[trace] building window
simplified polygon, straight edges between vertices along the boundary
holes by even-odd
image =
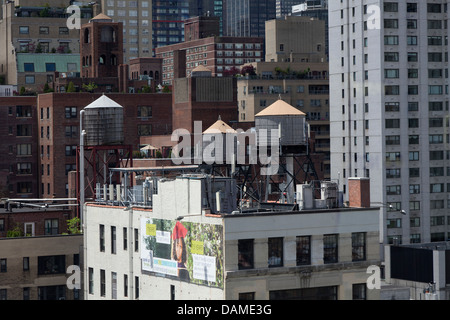
[[[29,257],[23,257],[23,271],[29,271]]]
[[[238,241],[238,269],[241,270],[246,269],[250,269],[254,268],[254,240],[252,239],[241,239],[239,240]]]
[[[128,238],[128,234],[127,229],[125,226],[123,229],[123,250],[127,250]]]
[[[106,281],[105,270],[101,269],[100,272],[100,295],[103,297],[107,296],[106,295]]]
[[[152,134],[152,125],[150,124],[146,124],[144,125],[138,125],[138,136],[151,136]]]
[[[116,253],[116,228],[115,226],[111,226],[111,253],[114,254]]]
[[[35,71],[34,64],[35,63],[24,63],[24,72],[33,72]]]
[[[5,273],[3,272],[7,272],[7,260],[5,257],[4,259],[0,259],[0,272]]]
[[[46,219],[45,222],[45,235],[54,235],[58,234],[59,224],[59,223],[58,219]]]
[[[24,287],[23,290],[23,300],[30,300],[30,288],[28,287]]]
[[[56,255],[54,256],[42,256],[38,257],[38,275],[53,274],[64,274],[66,273],[65,262],[65,255]]]
[[[139,297],[139,277],[137,276],[135,276],[135,299],[138,299]]]
[[[395,219],[388,219],[386,220],[387,224],[387,228],[401,228],[401,219],[397,219],[399,218]]]
[[[100,248],[100,252],[105,252],[105,230],[104,225],[101,224],[99,227],[99,234]]]
[[[128,297],[128,275],[126,274],[124,274],[124,297]]]
[[[19,34],[29,34],[29,27],[27,26],[20,26],[19,29]]]
[[[243,293],[239,293],[238,301],[239,300],[255,300],[255,292],[247,292]]]
[[[94,274],[93,268],[90,267],[88,273],[89,290],[89,294],[93,294],[94,292],[94,276],[93,272]]]
[[[139,248],[139,231],[136,227],[134,230],[134,248],[135,252],[138,252]]]
[[[283,238],[281,237],[279,238],[269,238],[268,241],[268,258],[269,256],[268,265],[270,267],[278,267],[283,266]]]
[[[352,287],[352,299],[355,300],[366,300],[366,287],[367,287],[366,283],[362,283],[364,284],[353,284]]]
[[[18,182],[17,185],[17,193],[21,194],[25,194],[32,193],[32,183],[30,182]]]
[[[65,118],[69,119],[72,118],[77,118],[77,108],[75,107],[65,107]]]
[[[325,235],[323,236],[324,254],[324,263],[334,263],[338,261],[338,235],[336,234],[332,234],[330,235]]]
[[[152,116],[152,107],[150,106],[138,106],[138,118],[151,118]]]
[[[52,72],[56,71],[56,64],[54,63],[47,63],[45,64],[46,66],[46,72]]]
[[[66,27],[59,27],[59,34],[62,35],[68,35],[69,33],[69,29]]]
[[[35,82],[35,76],[33,75],[26,75],[25,78],[25,83],[28,84],[34,84]]]
[[[111,272],[111,298],[114,300],[118,299],[117,298],[117,273],[115,272]]]
[[[362,232],[358,233],[352,233],[352,261],[361,261],[366,259],[366,233]]]
[[[303,265],[307,265],[311,264],[311,237],[309,236],[297,236],[296,239],[296,265],[298,266]]]

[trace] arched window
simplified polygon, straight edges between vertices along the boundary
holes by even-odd
[[[106,56],[105,55],[101,55],[99,59],[99,63],[100,65],[104,65],[106,60]]]
[[[84,56],[82,59],[82,66],[86,66],[86,60]]]
[[[150,78],[153,78],[153,71],[150,71],[149,74]]]
[[[110,58],[110,64],[114,66],[117,65],[117,58],[113,53]]]
[[[157,71],[155,71],[155,80],[159,80],[159,72]]]

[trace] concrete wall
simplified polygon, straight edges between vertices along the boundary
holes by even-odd
[[[237,299],[240,293],[255,292],[255,299],[269,299],[269,291],[276,290],[297,289],[330,286],[338,286],[338,299],[352,299],[352,284],[365,284],[368,278],[367,269],[369,265],[379,265],[378,224],[378,211],[361,209],[352,211],[304,213],[298,213],[287,215],[280,214],[227,217],[224,221],[225,231],[225,239],[226,299]],[[238,270],[238,239],[254,239],[254,268],[247,270]],[[283,237],[283,267],[268,268],[268,241],[269,237]],[[296,266],[296,236],[311,235],[311,265],[303,266]],[[323,259],[323,234],[339,234],[338,251],[338,263],[324,264]],[[366,261],[352,262],[352,245],[351,240],[352,232],[366,232]],[[379,290],[367,290],[367,299],[379,299]]]

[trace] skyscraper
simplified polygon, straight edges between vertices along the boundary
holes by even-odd
[[[184,34],[183,21],[189,18],[189,1],[178,1],[161,0],[157,1],[153,1],[153,14],[152,12],[153,20],[152,22],[153,26],[153,51],[158,47],[179,43],[184,41]]]
[[[262,0],[258,1],[242,0],[223,0],[223,32],[224,36],[253,37],[265,37],[265,21],[275,19],[275,0]]]
[[[449,104],[448,87],[447,1],[400,1],[365,0],[361,1],[329,1],[330,82],[331,177],[339,181],[340,187],[348,198],[347,178],[352,177],[370,177],[372,204],[382,207],[381,240],[388,243],[412,243],[447,240],[449,236],[449,200],[450,186],[445,179],[450,173],[450,161],[448,108]]]

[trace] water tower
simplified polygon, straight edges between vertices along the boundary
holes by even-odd
[[[277,138],[279,141],[280,166],[285,161],[286,181],[285,186],[287,203],[294,203],[295,177],[294,164],[296,156],[300,155],[308,157],[309,152],[308,147],[309,130],[306,120],[306,114],[280,99],[275,102],[257,114],[255,116],[255,124],[258,135],[258,147],[270,147],[270,142]],[[262,130],[267,132],[268,139],[265,141],[260,139]],[[274,132],[276,132],[276,136],[272,136]],[[309,158],[309,164],[313,163]],[[284,193],[281,194],[284,198]]]
[[[132,145],[124,145],[123,107],[116,102],[105,95],[102,95],[96,100],[84,108],[80,113],[80,145],[77,149],[77,196],[83,204],[86,195],[95,200],[97,184],[119,183],[120,177],[118,172],[114,177],[109,174],[109,168],[114,168],[132,166]]]

